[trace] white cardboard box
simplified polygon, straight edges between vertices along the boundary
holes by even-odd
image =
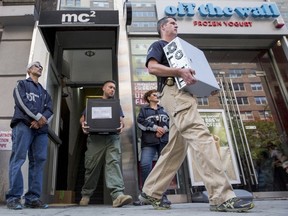
[[[198,81],[194,84],[190,85],[186,85],[182,78],[177,77],[175,78],[178,88],[187,91],[196,96],[201,97],[209,96],[214,93],[220,90],[219,85],[207,60],[203,52],[199,49],[182,39],[177,37],[169,43],[163,48],[168,61],[171,67],[178,68],[191,68],[196,71],[195,77]]]

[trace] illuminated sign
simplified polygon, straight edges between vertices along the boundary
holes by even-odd
[[[193,17],[197,10],[201,17],[214,17],[218,18],[225,17],[230,17],[235,14],[239,16],[240,18],[244,19],[248,17],[259,18],[274,18],[280,16],[280,12],[276,4],[272,3],[273,4],[263,4],[258,7],[234,7],[236,8],[230,7],[222,7],[213,5],[212,3],[202,4],[197,8],[197,6],[194,2],[188,3],[178,2],[178,7],[172,6],[168,6],[163,10],[167,16],[174,16],[185,17],[183,16]]]
[[[84,13],[78,14],[74,13],[62,14],[62,23],[73,23],[77,22],[86,23],[90,21],[90,18],[95,17],[96,17],[96,11],[90,11],[90,13]]]
[[[156,0],[156,5],[158,20],[165,16],[171,16],[177,18],[178,30],[178,34],[205,34],[226,35],[224,34],[235,35],[285,35],[288,33],[288,29],[284,27],[285,23],[281,15],[279,8],[275,2],[245,1],[224,1],[206,0],[208,1],[200,0],[182,0],[178,1],[172,0]]]
[[[119,26],[119,18],[118,11],[96,11],[92,10],[90,11],[82,10],[76,11],[78,10],[68,10],[66,11],[42,11],[40,15],[39,22],[39,26],[67,25],[70,26],[80,25],[82,26],[86,24],[89,24],[89,26],[94,25],[110,25],[108,26],[115,25]]]

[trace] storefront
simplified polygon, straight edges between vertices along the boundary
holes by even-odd
[[[212,97],[197,97],[200,112],[211,132],[221,138],[219,153],[227,170],[227,174],[234,187],[252,192],[258,196],[287,196],[287,186],[286,160],[287,150],[287,116],[281,110],[287,110],[287,37],[287,29],[276,4],[272,2],[192,1],[160,1],[156,2],[157,17],[173,16],[177,19],[178,29],[178,36],[204,51],[211,67],[218,81],[222,87],[220,93]],[[147,50],[151,43],[158,39],[157,35],[152,38],[151,34],[141,35],[135,29],[139,26],[138,19],[133,17],[136,24],[128,28],[131,53],[132,82],[134,93],[135,116],[144,102],[142,98],[145,92],[152,88],[156,88],[155,77],[148,74],[145,64]],[[192,201],[194,200],[193,193],[203,190],[203,183],[194,168],[190,152],[188,151],[187,160],[176,177],[178,184],[173,181],[171,185],[171,194],[187,194],[191,191]],[[138,130],[138,159],[141,155],[140,142],[140,133]],[[134,15],[140,14],[136,4],[131,6]],[[284,159],[281,163],[275,154],[282,155]],[[279,163],[273,167],[273,161]],[[273,147],[269,147],[269,143],[273,143]],[[187,201],[191,197],[187,196]]]
[[[277,155],[276,149],[281,149],[283,154],[288,154],[288,125],[287,121],[288,101],[287,87],[288,83],[288,45],[287,40],[288,30],[282,18],[278,5],[272,2],[254,1],[196,1],[150,0],[145,2],[137,1],[126,2],[114,0],[96,6],[96,1],[74,1],[73,5],[65,1],[59,1],[57,7],[45,1],[44,7],[37,7],[35,17],[39,17],[31,34],[30,52],[28,56],[29,61],[40,60],[46,68],[41,81],[53,97],[55,116],[51,125],[49,155],[45,173],[45,186],[42,197],[49,202],[54,202],[56,191],[68,191],[76,195],[72,202],[78,202],[81,197],[80,192],[83,183],[84,157],[86,139],[80,128],[79,119],[87,98],[101,95],[101,85],[105,80],[112,79],[116,80],[118,88],[116,94],[120,99],[125,116],[125,129],[121,136],[122,142],[122,167],[125,184],[125,192],[136,199],[139,192],[140,179],[139,160],[141,156],[140,139],[141,134],[136,124],[136,117],[143,102],[142,97],[145,92],[156,87],[155,77],[148,74],[145,64],[147,50],[152,42],[158,39],[156,28],[156,20],[166,15],[173,16],[178,20],[179,37],[204,51],[208,61],[221,87],[221,91],[215,97],[197,97],[200,112],[212,133],[220,137],[219,152],[233,186],[265,197],[264,191],[272,192],[278,196],[287,196],[287,183],[285,173],[279,168],[282,164],[272,167],[273,161]],[[187,159],[171,183],[169,191],[172,202],[193,202],[193,195],[204,190],[203,184],[194,170],[190,152],[188,152]],[[91,203],[112,203],[101,178],[97,190],[91,199]],[[7,138],[11,133],[9,128],[2,126],[1,131],[1,147],[8,143]],[[5,118],[0,119],[0,125],[6,124],[13,115],[10,111]],[[0,153],[8,159],[10,150],[8,145]],[[3,176],[3,188],[8,188],[8,176]],[[13,100],[9,98],[7,107],[13,108]],[[4,197],[4,189],[0,196]]]

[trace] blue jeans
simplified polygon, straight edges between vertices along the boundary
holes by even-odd
[[[153,159],[157,153],[158,158],[160,155],[160,153],[164,146],[164,144],[160,144],[158,145],[154,145],[143,147],[141,150],[141,159],[140,163],[141,171],[141,177],[142,183],[141,187],[143,186],[145,181],[152,169],[153,165]]]
[[[38,133],[36,129],[31,129],[23,123],[19,122],[12,130],[12,151],[10,159],[9,168],[9,190],[6,196],[6,201],[9,202],[15,199],[19,199],[23,194],[23,177],[22,173],[21,168],[25,161],[28,152],[29,165],[28,190],[24,197],[26,201],[31,201],[39,199],[41,195],[42,188],[43,170],[47,156],[47,151],[48,137],[47,133]]]

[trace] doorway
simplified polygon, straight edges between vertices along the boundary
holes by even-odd
[[[58,76],[61,81],[60,86],[62,90],[62,100],[57,101],[59,106],[61,103],[61,108],[57,114],[61,113],[58,123],[60,130],[60,135],[62,139],[62,144],[59,148],[56,183],[57,181],[56,189],[75,191],[76,180],[78,179],[78,166],[85,151],[86,141],[81,130],[79,119],[85,107],[85,98],[90,95],[96,96],[102,94],[102,85],[104,81],[114,79],[118,84],[118,68],[117,55],[119,31],[119,20],[118,11],[97,11],[97,16],[89,16],[89,22],[82,23],[77,17],[87,13],[94,15],[94,11],[76,10],[71,14],[72,19],[63,21],[63,17],[69,17],[71,12],[63,11],[48,11],[42,10],[40,14],[38,26],[49,51]],[[118,97],[119,93],[114,93]],[[103,199],[98,202],[103,202]]]
[[[103,82],[107,80],[118,80],[117,74],[117,70],[114,69],[116,64],[113,49],[97,49],[65,49],[62,53],[62,59],[58,60],[58,64],[61,65],[62,77],[62,90],[61,113],[61,124],[60,136],[62,140],[62,144],[59,148],[59,156],[57,170],[57,181],[56,190],[67,190],[75,192],[75,198],[74,202],[78,203],[81,198],[81,189],[84,183],[84,173],[85,175],[84,159],[86,148],[86,141],[87,135],[83,134],[79,120],[86,106],[86,99],[90,97],[99,97],[103,96],[102,87]],[[100,204],[107,203],[106,198],[103,177],[103,170],[102,170],[96,190],[90,200],[90,204]],[[115,95],[119,95],[117,91]]]

